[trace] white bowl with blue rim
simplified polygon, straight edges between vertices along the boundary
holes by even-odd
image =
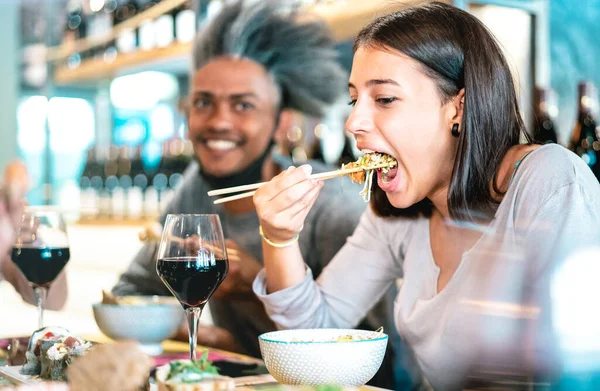
[[[138,341],[142,350],[147,354],[156,355],[162,352],[161,342],[174,336],[184,322],[184,311],[180,303],[173,297],[143,296],[127,296],[122,298],[124,304],[103,304],[99,303],[92,306],[95,320],[102,333],[114,340],[131,340]]]
[[[364,385],[376,374],[382,363],[386,350],[388,338],[386,334],[373,331],[346,329],[298,329],[276,331],[263,334],[259,336],[259,343],[263,359],[270,374],[280,383],[288,385],[308,385],[312,386],[327,385],[338,385],[348,387],[358,387]]]

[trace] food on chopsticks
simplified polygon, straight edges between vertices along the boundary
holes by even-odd
[[[383,175],[386,175],[392,168],[397,167],[398,163],[396,159],[388,154],[373,152],[369,152],[360,157],[357,161],[342,165],[342,169],[347,169],[362,168],[362,171],[354,172],[349,174],[351,181],[361,184],[364,183],[363,189],[360,193],[365,202],[369,202],[371,193],[373,177],[375,170],[381,170]]]
[[[84,340],[73,335],[67,330],[61,327],[53,326],[43,328],[36,331],[31,336],[26,354],[26,360],[20,372],[24,375],[34,376],[38,376],[43,379],[48,380],[67,381],[66,370],[75,360],[88,352],[92,345]]]
[[[159,391],[220,391],[233,390],[235,387],[235,382],[233,378],[219,375],[217,369],[208,359],[208,351],[206,350],[199,360],[175,360],[158,368],[156,372],[156,380]]]

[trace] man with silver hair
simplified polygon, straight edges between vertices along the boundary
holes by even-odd
[[[258,218],[251,197],[216,206],[206,194],[209,190],[270,180],[280,172],[292,166],[292,161],[271,152],[276,139],[285,134],[292,125],[294,111],[313,116],[322,116],[326,108],[340,97],[347,83],[346,73],[338,63],[333,41],[324,22],[304,19],[301,23],[296,15],[283,1],[239,2],[230,2],[198,33],[194,46],[190,91],[191,103],[188,114],[189,137],[193,144],[197,162],[186,170],[183,183],[165,213],[216,213],[220,216],[228,247],[236,250],[240,261],[231,261],[229,273],[209,303],[215,327],[200,327],[198,342],[202,345],[236,351],[259,357],[258,335],[276,328],[251,290],[252,282],[262,266],[262,252]],[[346,180],[343,193],[340,177],[326,182],[309,215],[299,239],[300,248],[308,265],[317,276],[352,232],[365,208],[357,188]],[[171,295],[155,272],[157,243],[144,246],[112,291],[118,295]],[[382,325],[392,330],[389,303],[381,303],[359,327],[375,329]],[[311,161],[305,170],[324,171],[332,169]],[[392,382],[393,376],[389,366],[385,376]],[[388,386],[393,383],[378,381],[377,385]],[[187,339],[187,331],[182,327],[181,336]]]

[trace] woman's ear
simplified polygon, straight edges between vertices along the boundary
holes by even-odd
[[[464,110],[465,91],[463,87],[458,93],[452,100],[452,104],[454,109],[454,113],[451,119],[451,123],[457,123],[462,124],[462,118]]]

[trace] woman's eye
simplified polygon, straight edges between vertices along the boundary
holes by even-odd
[[[379,98],[375,101],[384,105],[388,105],[392,103],[398,99],[394,97],[386,97],[384,98]]]
[[[357,101],[356,99],[353,99],[349,101],[348,104],[348,105],[353,107],[355,106]]]

